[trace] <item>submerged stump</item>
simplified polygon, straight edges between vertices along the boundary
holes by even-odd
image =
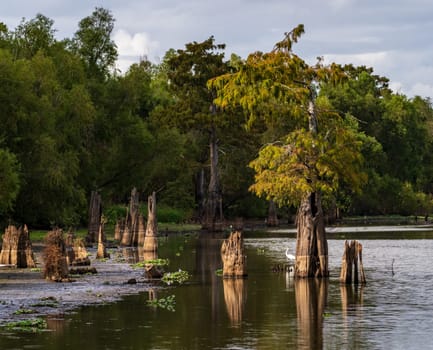
[[[225,240],[222,244],[221,249],[221,256],[223,264],[223,278],[242,278],[247,276],[246,263],[246,257],[244,254],[244,248],[243,239],[241,231],[235,231],[230,234],[229,238]]]
[[[345,243],[345,247],[342,259],[342,264],[340,276],[340,283],[351,284],[352,282],[352,276],[353,278],[353,284],[366,284],[366,280],[362,260],[362,244],[355,240],[348,242],[346,239]]]

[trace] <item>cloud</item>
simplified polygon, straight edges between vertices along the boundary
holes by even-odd
[[[120,29],[115,32],[113,37],[118,49],[119,58],[117,62],[117,68],[124,72],[128,69],[130,65],[139,61],[140,59],[147,58],[151,60],[155,58],[154,56],[159,48],[159,42],[151,40],[148,34],[143,32],[131,35],[127,30]]]
[[[361,66],[363,65],[369,67],[376,67],[381,66],[389,62],[389,53],[384,51],[380,52],[375,52],[352,54],[325,54],[324,57],[326,63],[336,62],[342,64],[347,64],[351,63],[356,66]]]
[[[415,83],[409,90],[409,95],[412,96],[420,96],[424,98],[431,97],[433,96],[433,85],[429,84],[421,83]]]

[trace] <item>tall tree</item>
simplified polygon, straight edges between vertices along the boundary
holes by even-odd
[[[167,75],[170,82],[170,88],[174,98],[174,103],[170,104],[164,111],[165,117],[160,115],[169,125],[178,127],[182,131],[194,134],[195,139],[209,145],[209,156],[203,155],[199,162],[209,161],[209,185],[205,196],[198,195],[198,198],[204,198],[203,202],[198,204],[199,213],[201,213],[203,227],[212,231],[220,227],[223,219],[222,206],[222,194],[220,181],[218,161],[219,157],[219,142],[218,131],[224,122],[224,116],[213,103],[214,94],[205,87],[208,79],[227,72],[228,68],[227,64],[224,60],[223,50],[226,45],[213,43],[215,38],[211,37],[201,43],[195,42],[186,44],[185,49],[169,52],[169,56],[166,61],[167,67]],[[198,175],[197,179],[203,179],[203,175]],[[200,174],[203,168],[197,170]]]
[[[277,110],[281,118],[294,118],[297,128],[284,137],[264,146],[255,160],[251,164],[256,173],[255,184],[250,187],[254,192],[280,204],[295,204],[299,206],[297,217],[297,241],[295,273],[297,277],[328,277],[328,252],[322,205],[322,196],[332,194],[341,182],[350,182],[354,188],[358,188],[364,177],[359,170],[362,162],[360,151],[361,142],[358,136],[356,120],[348,116],[341,116],[329,109],[330,106],[326,99],[316,99],[316,91],[323,81],[338,83],[344,79],[344,73],[340,67],[334,64],[324,66],[321,60],[314,66],[309,65],[292,51],[292,46],[304,32],[304,25],[299,25],[290,32],[285,34],[284,39],[276,44],[273,50],[268,53],[257,52],[250,55],[237,73],[227,74],[211,80],[208,85],[219,92],[214,102],[222,108],[231,105],[239,105],[244,109],[250,123],[256,119],[274,117]]]
[[[91,15],[82,19],[79,23],[79,27],[72,40],[71,45],[72,49],[78,53],[82,57],[86,64],[89,76],[101,79],[106,78],[112,68],[113,69],[118,55],[117,51],[117,47],[115,43],[111,38],[115,20],[110,11],[101,7],[96,7]]]

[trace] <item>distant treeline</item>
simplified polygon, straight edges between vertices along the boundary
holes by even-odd
[[[86,224],[90,192],[96,190],[102,195],[103,209],[112,214],[114,209],[127,204],[131,189],[136,186],[144,201],[150,193],[157,190],[158,202],[162,207],[175,209],[184,220],[199,220],[208,195],[210,177],[209,135],[217,135],[218,157],[217,188],[222,196],[222,206],[225,217],[266,217],[268,202],[255,196],[248,190],[254,181],[254,173],[249,165],[264,144],[277,141],[294,128],[291,119],[279,115],[279,105],[272,109],[272,117],[265,120],[249,117],[247,126],[244,113],[234,107],[223,111],[213,105],[214,93],[207,88],[208,79],[238,70],[243,60],[234,54],[227,60],[224,55],[225,45],[215,43],[213,36],[203,42],[186,44],[185,48],[169,50],[159,64],[153,64],[145,59],[131,66],[125,74],[116,71],[117,48],[111,37],[115,22],[110,10],[97,7],[92,14],[80,21],[73,38],[57,40],[53,20],[39,14],[11,29],[0,23],[0,225],[10,221],[35,226],[76,226]],[[326,98],[332,110],[343,116],[349,114],[358,120],[360,131],[375,141],[363,143],[364,169],[369,177],[361,193],[355,193],[349,188],[341,188],[331,197],[325,199],[326,210],[332,215],[337,212],[352,215],[386,214],[423,215],[431,211],[433,184],[433,112],[430,100],[419,97],[410,98],[392,92],[388,86],[388,79],[373,74],[373,68],[344,66],[349,79],[343,84],[325,84],[318,88],[318,98]],[[279,208],[281,215],[293,214],[293,208]]]

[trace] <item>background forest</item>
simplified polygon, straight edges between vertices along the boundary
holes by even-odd
[[[254,171],[248,166],[257,156],[262,146],[280,139],[295,127],[290,118],[279,118],[279,107],[266,112],[267,118],[247,118],[240,109],[231,108],[221,112],[213,103],[216,94],[206,86],[209,79],[238,70],[243,61],[239,56],[224,57],[224,44],[217,44],[212,36],[204,42],[190,42],[184,48],[169,50],[159,64],[151,63],[144,58],[125,73],[116,71],[117,48],[111,37],[115,21],[109,10],[97,7],[92,14],[80,21],[74,36],[60,41],[56,39],[52,20],[40,14],[30,20],[23,20],[16,29],[11,29],[0,23],[0,221],[1,227],[11,221],[35,227],[46,227],[54,225],[77,226],[86,224],[88,206],[91,190],[101,192],[105,216],[111,218],[120,214],[127,204],[132,187],[136,187],[144,199],[153,191],[157,191],[161,219],[178,222],[200,220],[203,216],[203,205],[209,193],[217,190],[222,198],[224,217],[265,218],[269,202],[256,196],[248,189],[254,182]],[[375,75],[371,67],[344,66],[347,79],[341,84],[324,83],[318,89],[318,97],[330,110],[353,117],[365,139],[362,149],[364,171],[369,177],[359,194],[343,186],[324,202],[325,209],[332,217],[337,212],[343,215],[425,215],[431,212],[433,187],[433,112],[430,99],[418,97],[409,98],[388,89],[388,78]],[[213,143],[217,144],[218,168],[211,171],[210,149]],[[220,181],[208,192],[208,186],[216,175]],[[290,213],[293,208],[281,208],[281,213]]]

